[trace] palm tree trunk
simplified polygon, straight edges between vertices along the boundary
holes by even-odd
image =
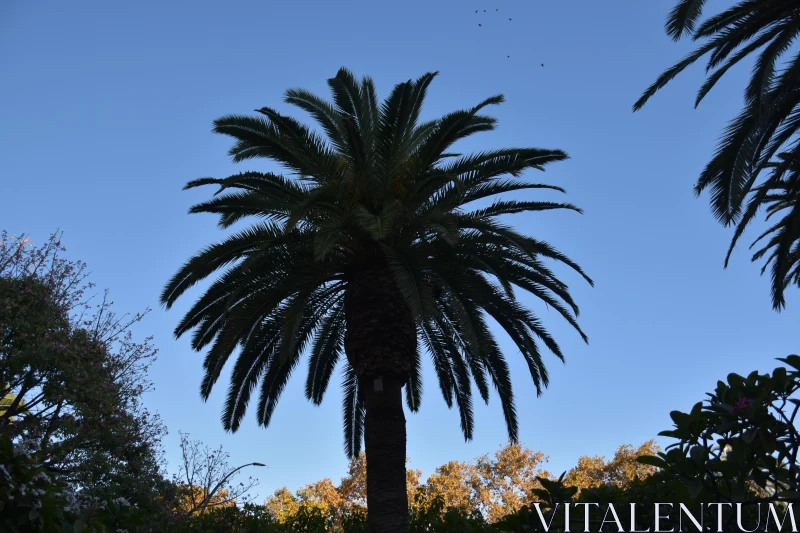
[[[367,459],[367,500],[369,529],[371,533],[405,533],[409,532],[408,511],[408,502],[406,488],[406,425],[402,402],[402,382],[396,378],[379,378],[365,384],[366,393],[365,448]]]
[[[407,533],[409,528],[406,486],[406,429],[402,398],[402,390],[414,362],[417,348],[416,325],[410,310],[403,299],[388,268],[384,265],[374,264],[357,272],[349,279],[345,295],[345,318],[347,324],[344,343],[347,357],[357,375],[366,404],[364,436],[367,468],[367,500],[368,522],[371,533]]]

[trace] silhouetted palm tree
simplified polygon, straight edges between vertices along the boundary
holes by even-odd
[[[523,147],[462,155],[447,152],[455,142],[477,132],[493,130],[496,120],[478,112],[503,101],[502,95],[490,98],[469,110],[453,112],[435,120],[419,123],[421,106],[434,73],[398,85],[380,106],[371,79],[358,80],[343,68],[328,82],[333,94],[333,104],[299,88],[286,91],[285,101],[310,113],[326,133],[327,140],[292,118],[266,107],[257,111],[264,117],[232,115],[215,120],[213,131],[231,136],[236,142],[230,152],[235,162],[261,157],[280,162],[295,178],[264,172],[246,172],[223,179],[204,178],[190,182],[186,188],[215,183],[226,193],[191,208],[192,213],[218,213],[222,229],[250,215],[262,221],[202,251],[187,262],[165,287],[160,300],[169,307],[191,286],[221,269],[228,268],[195,303],[175,329],[178,336],[194,329],[192,348],[207,351],[201,395],[207,399],[229,356],[239,349],[222,418],[226,430],[238,429],[254,387],[261,382],[257,413],[258,422],[267,427],[287,381],[304,351],[310,352],[305,396],[319,405],[338,362],[343,365],[345,451],[350,457],[359,453],[363,435],[366,446],[369,520],[372,531],[407,531],[408,505],[405,487],[406,430],[401,391],[404,386],[407,406],[413,413],[419,409],[422,392],[420,344],[431,357],[447,406],[457,405],[465,439],[473,437],[472,380],[487,403],[491,381],[499,395],[510,439],[517,439],[517,419],[507,362],[489,329],[488,315],[510,335],[527,364],[538,393],[549,383],[540,343],[563,360],[561,349],[536,316],[516,300],[514,287],[528,291],[559,312],[586,339],[575,319],[579,311],[566,287],[544,263],[548,259],[567,264],[591,283],[580,267],[545,242],[521,234],[496,219],[500,215],[557,209],[580,210],[568,203],[501,199],[472,210],[465,205],[503,193],[533,189],[564,190],[519,179],[524,170],[568,158],[563,151]]]
[[[650,97],[687,67],[709,53],[708,78],[697,93],[696,106],[731,67],[747,57],[758,54],[750,80],[745,92],[745,106],[738,116],[728,124],[714,156],[701,174],[695,186],[696,195],[710,187],[712,210],[721,223],[738,225],[732,246],[761,205],[749,203],[753,210],[749,216],[742,216],[746,198],[765,200],[764,192],[780,186],[780,178],[786,171],[764,172],[779,152],[786,153],[783,163],[799,158],[800,150],[797,134],[800,123],[800,54],[791,55],[786,66],[779,69],[778,62],[790,52],[791,46],[800,32],[800,4],[795,0],[744,0],[697,25],[706,0],[680,0],[668,17],[665,30],[676,40],[691,34],[692,40],[706,41],[685,58],[662,74],[634,105],[634,111],[640,109]],[[796,253],[800,241],[795,241],[794,246],[782,246],[768,257],[764,270],[771,262],[774,274],[772,282],[773,306],[777,311],[785,307],[784,290],[790,280],[779,273],[792,261],[786,254]],[[756,182],[762,174],[774,183]],[[786,228],[782,235],[796,234],[796,229]],[[756,254],[752,260],[757,260],[762,255]]]

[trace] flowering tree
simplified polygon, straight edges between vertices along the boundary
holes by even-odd
[[[86,495],[105,496],[111,490],[119,497],[149,502],[160,479],[161,437],[166,433],[157,416],[152,416],[141,403],[141,395],[151,388],[146,371],[157,355],[149,340],[135,342],[129,328],[148,312],[129,316],[116,316],[106,291],[97,301],[89,292],[95,286],[87,281],[86,264],[64,258],[59,234],[53,234],[41,247],[34,247],[27,238],[10,236],[4,231],[0,236],[0,399],[0,436],[18,445],[24,441],[38,450],[43,471],[56,475],[71,488]]]
[[[777,368],[770,374],[751,373],[746,377],[733,373],[728,375],[727,382],[719,381],[715,390],[706,401],[697,403],[688,413],[677,411],[670,413],[675,427],[660,434],[677,440],[658,455],[639,458],[641,462],[661,468],[684,482],[692,498],[703,496],[726,502],[798,502],[800,498],[800,435],[797,428],[797,416],[800,409],[800,355],[778,359],[787,366]]]

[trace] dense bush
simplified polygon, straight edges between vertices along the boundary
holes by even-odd
[[[776,368],[771,374],[751,373],[746,377],[731,373],[727,378],[727,383],[719,381],[716,388],[707,401],[698,403],[687,413],[676,411],[671,413],[675,428],[660,434],[678,440],[657,456],[640,460],[664,470],[683,480],[693,498],[705,494],[724,502],[763,501],[796,501],[800,495],[800,463],[797,458],[800,451],[800,435],[797,430],[796,419],[800,405],[797,393],[800,388],[800,356],[791,355],[779,360],[789,366]]]

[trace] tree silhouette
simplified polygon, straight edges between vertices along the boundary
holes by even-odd
[[[328,82],[335,102],[330,103],[301,88],[287,91],[285,101],[310,113],[326,133],[325,139],[299,122],[266,106],[258,110],[262,118],[230,114],[215,121],[213,130],[236,139],[230,153],[235,162],[261,157],[280,162],[294,177],[262,172],[245,172],[223,179],[205,178],[189,182],[187,188],[210,184],[221,186],[215,198],[192,207],[191,213],[217,213],[222,229],[251,215],[262,221],[193,256],[166,285],[161,300],[168,308],[191,286],[222,268],[228,267],[188,311],[175,330],[178,337],[193,329],[192,348],[207,351],[201,394],[206,400],[232,352],[239,349],[222,418],[225,429],[238,429],[254,387],[262,382],[256,418],[267,427],[282,391],[304,352],[309,352],[306,397],[319,405],[337,364],[343,365],[345,451],[351,456],[359,453],[363,436],[367,457],[367,494],[370,526],[373,531],[407,531],[408,505],[405,487],[406,431],[402,402],[402,387],[409,410],[418,411],[422,395],[421,350],[431,356],[447,406],[457,405],[465,440],[473,436],[472,381],[487,403],[491,381],[499,395],[510,439],[516,440],[518,424],[507,361],[489,329],[488,316],[499,324],[517,345],[539,394],[549,381],[542,355],[542,345],[563,360],[560,347],[535,314],[518,303],[514,287],[530,292],[557,311],[586,339],[577,322],[578,308],[565,285],[544,262],[549,259],[568,265],[592,283],[577,264],[545,242],[519,233],[496,218],[515,213],[580,209],[563,202],[498,199],[486,207],[470,209],[466,205],[504,193],[532,189],[564,190],[520,179],[522,172],[568,158],[564,151],[538,148],[512,148],[462,155],[448,152],[454,143],[474,133],[493,130],[496,120],[479,112],[504,100],[501,95],[489,98],[472,108],[420,123],[421,107],[434,72],[398,85],[381,105],[369,77],[359,82],[343,68]]]

